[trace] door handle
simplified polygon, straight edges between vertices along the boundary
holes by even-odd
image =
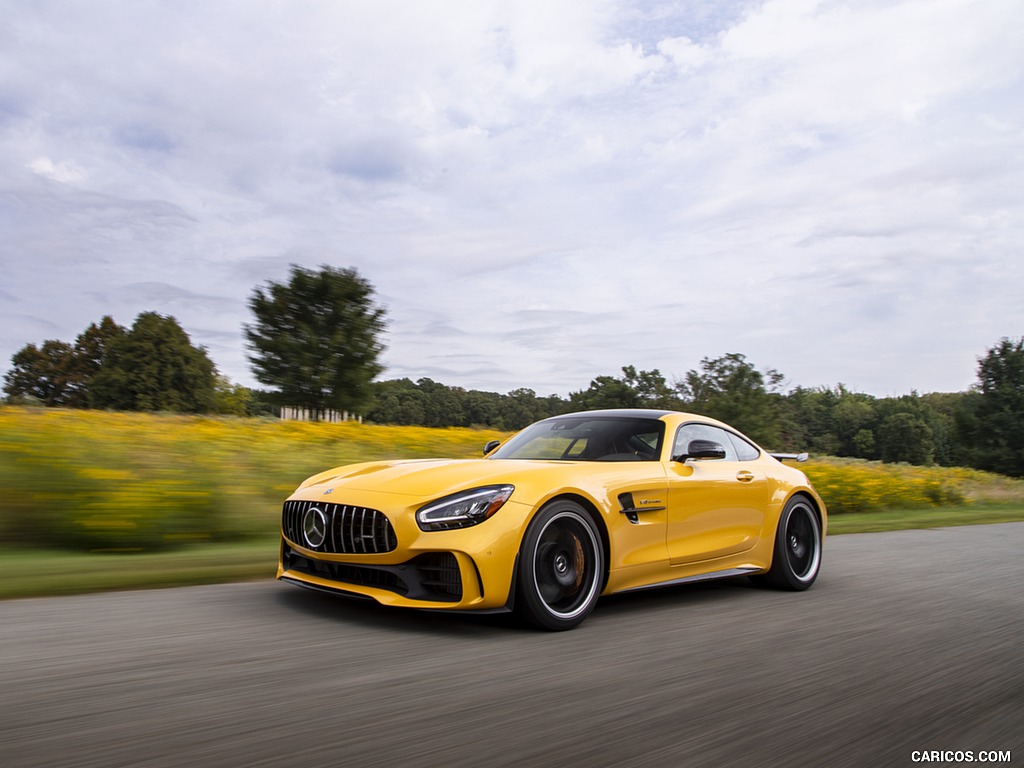
[[[738,481],[747,483],[752,481],[755,479],[755,475],[751,472],[746,470],[742,470],[737,473],[736,477]]]

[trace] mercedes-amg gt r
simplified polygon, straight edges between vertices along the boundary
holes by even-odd
[[[489,444],[480,459],[383,461],[337,467],[307,479],[284,504],[278,578],[307,587],[375,600],[386,605],[445,610],[516,611],[541,629],[564,630],[580,625],[603,595],[679,583],[746,575],[787,590],[807,590],[819,574],[827,519],[825,504],[800,470],[781,462],[806,456],[769,454],[729,425],[699,415],[657,410],[625,409],[567,414],[536,422],[501,444]]]

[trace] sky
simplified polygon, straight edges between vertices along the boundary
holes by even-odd
[[[1024,336],[1024,4],[1017,0],[687,0],[672,2],[629,0],[236,0],[0,0],[0,373],[22,346],[52,338],[70,341],[107,313],[127,327],[141,311],[173,315],[231,381],[256,387],[242,334],[255,288],[287,280],[290,265],[355,267],[388,313],[382,379],[427,377],[451,386],[500,392],[521,388],[564,396],[628,365],[678,379],[707,359],[738,352],[758,368],[782,371],[788,388],[844,385],[877,396],[964,390],[976,382],[977,359],[1004,337]]]

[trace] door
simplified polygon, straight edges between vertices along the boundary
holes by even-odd
[[[769,498],[767,479],[757,463],[751,460],[759,455],[760,450],[723,429],[711,425],[691,423],[680,427],[676,435],[672,456],[686,455],[693,440],[708,441],[721,445],[725,452],[725,458],[694,458],[670,463],[668,474],[667,544],[671,564],[690,563],[737,555],[753,547],[758,541],[765,519]]]

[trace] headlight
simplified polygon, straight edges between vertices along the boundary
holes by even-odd
[[[515,488],[511,485],[496,485],[478,488],[454,494],[430,503],[417,511],[416,517],[419,527],[426,531],[448,530],[473,526],[490,517],[508,500]]]

